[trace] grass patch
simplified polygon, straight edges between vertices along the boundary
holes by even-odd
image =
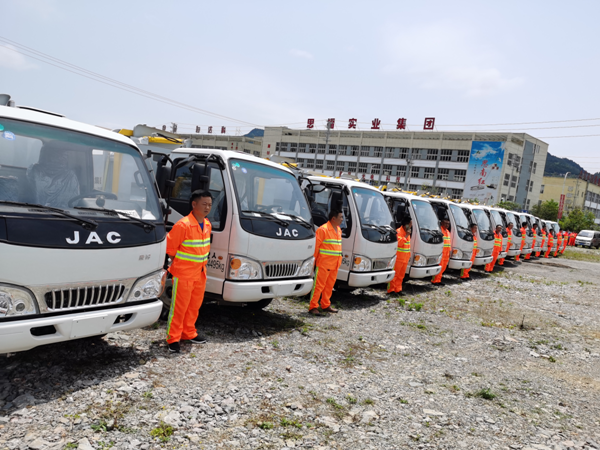
[[[173,427],[163,422],[161,422],[159,426],[151,430],[150,435],[154,438],[159,440],[164,443],[168,442],[174,431]]]
[[[592,250],[580,250],[566,249],[562,257],[566,259],[591,262],[600,262],[600,252]]]
[[[489,389],[491,388],[484,388],[474,393],[470,393],[464,394],[468,397],[472,397],[481,398],[488,400],[492,400],[498,396]]]

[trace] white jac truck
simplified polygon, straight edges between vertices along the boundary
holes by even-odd
[[[394,191],[383,191],[397,228],[401,227],[401,220],[408,216],[412,219],[411,248],[411,256],[407,269],[407,274],[412,278],[419,278],[432,277],[440,273],[443,247],[443,234],[440,228],[438,218],[428,198],[419,197],[409,193]]]
[[[213,149],[179,148],[157,158],[156,177],[161,195],[170,210],[167,222],[168,227],[191,212],[190,195],[195,190],[208,190],[213,196],[213,206],[208,218],[212,225],[211,246],[207,269],[206,299],[224,305],[233,305],[259,309],[265,307],[277,296],[300,296],[308,294],[312,290],[313,278],[315,235],[312,219],[307,201],[293,173],[283,166],[242,152]],[[165,305],[170,304],[170,281],[162,298]]]
[[[337,275],[338,287],[362,287],[389,282],[393,279],[397,248],[397,237],[394,220],[382,193],[369,185],[349,179],[314,176],[304,177],[300,176],[299,180],[309,201],[311,214],[316,228],[328,222],[328,213],[333,208],[341,210],[345,216],[342,226],[342,263]]]
[[[478,230],[477,245],[478,247],[476,256],[474,261],[473,266],[485,265],[489,263],[494,259],[492,255],[495,238],[491,223],[483,207],[481,206],[464,203],[459,205],[463,210],[470,223],[476,224]]]
[[[162,306],[160,298],[167,273],[163,269],[166,247],[166,232],[156,188],[148,172],[141,152],[129,139],[114,132],[69,120],[57,114],[17,106],[5,95],[0,97],[0,185],[0,354],[31,349],[36,346],[147,326],[158,320]]]

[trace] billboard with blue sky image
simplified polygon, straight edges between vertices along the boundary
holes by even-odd
[[[499,201],[500,186],[501,182],[500,178],[505,150],[505,142],[473,141],[470,156],[466,177],[463,197],[470,199],[477,199],[480,204],[484,204],[491,205]]]

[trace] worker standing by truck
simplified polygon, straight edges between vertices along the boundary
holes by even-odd
[[[493,272],[494,266],[499,255],[501,253],[503,236],[501,232],[502,230],[502,226],[497,224],[494,234],[494,245],[492,253],[492,257],[493,257],[492,261],[485,266],[485,272]]]
[[[537,236],[537,224],[534,224],[533,227],[533,236],[532,245],[531,249],[532,249],[531,253],[528,253],[525,257],[526,260],[529,260],[533,254],[535,248]]]
[[[567,246],[569,238],[569,233],[565,231],[563,233],[563,245],[561,250],[561,254],[564,254],[564,252]]]
[[[472,254],[470,259],[472,264],[470,268],[461,269],[461,279],[470,279],[469,273],[472,267],[478,252],[477,241],[477,223],[472,223],[469,228],[473,236],[473,249]]]
[[[412,222],[411,217],[407,215],[401,220],[401,227],[397,229],[397,237],[398,243],[395,267],[394,265],[395,274],[394,278],[388,285],[387,293],[397,292],[398,293],[402,291],[402,284],[411,255],[410,251],[411,243],[410,238],[412,226]]]
[[[541,228],[542,239],[541,242],[540,251],[537,251],[536,253],[536,257],[539,257],[541,253],[543,253],[544,246],[546,242],[547,236],[547,234],[545,224],[543,224]]]
[[[511,247],[512,239],[512,230],[513,226],[514,226],[512,222],[509,222],[506,228],[507,236],[507,244],[505,252],[506,252],[507,254]],[[498,260],[498,265],[503,265],[506,258],[502,258]]]
[[[553,233],[550,226],[548,230],[548,245],[547,250],[544,257],[547,258],[549,258],[553,245]]]
[[[520,261],[520,259],[521,253],[526,243],[526,222],[523,222],[521,227],[520,230],[522,238],[519,253],[515,258],[516,261]]]
[[[329,213],[328,217],[329,221],[317,229],[316,236],[316,244],[314,256],[316,263],[316,267],[314,283],[309,308],[309,313],[313,315],[321,315],[318,309],[320,300],[321,307],[323,311],[331,313],[337,313],[338,311],[330,306],[330,300],[335,282],[337,278],[337,273],[342,261],[342,232],[340,227],[344,218],[343,214],[340,210],[332,209]]]
[[[442,276],[448,265],[450,257],[451,247],[451,235],[449,229],[450,225],[450,221],[446,218],[441,220],[441,230],[443,234],[443,250],[441,264],[441,269],[440,273],[435,276],[432,280],[432,284],[442,286],[446,284],[442,282]]]
[[[556,257],[557,257],[559,251],[560,251],[562,244],[563,240],[562,237],[562,233],[559,231],[557,234],[557,245],[553,256]]]
[[[210,222],[206,219],[212,207],[212,195],[207,191],[194,191],[190,197],[192,212],[177,222],[167,236],[167,253],[173,261],[168,271],[173,275],[173,283],[172,298],[167,327],[167,341],[170,353],[180,353],[180,340],[187,340],[194,344],[206,343],[206,338],[198,334],[195,325],[204,296],[207,278],[206,267],[210,250],[210,241],[212,228]]]

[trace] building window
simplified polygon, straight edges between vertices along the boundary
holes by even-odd
[[[323,169],[323,160],[320,159],[316,161],[316,169]]]
[[[374,147],[374,156],[377,157],[381,157],[383,153],[383,147]]]
[[[372,164],[371,167],[371,174],[380,174],[380,170],[381,166],[378,164]]]
[[[460,182],[464,182],[466,177],[466,170],[462,170],[458,169],[454,171],[454,181]]]
[[[335,169],[335,161],[329,160],[327,160],[326,163],[326,169],[329,170],[334,171]]]
[[[361,146],[360,149],[360,156],[369,156],[370,150],[370,146]]]
[[[366,173],[367,171],[367,163],[359,163],[358,168],[358,172],[361,173]]]
[[[443,161],[450,161],[452,160],[452,156],[453,150],[446,149],[442,149],[441,151],[441,155],[440,160]]]
[[[529,209],[530,205],[530,199],[527,199],[526,204],[526,209]]]
[[[359,146],[351,146],[351,151],[350,156],[358,156],[359,148]]]
[[[305,159],[306,167],[306,168],[311,169],[315,168],[314,167],[314,159],[307,159],[306,161]]]
[[[393,147],[386,147],[385,150],[385,158],[393,158],[394,156],[395,148]]]
[[[505,175],[503,183],[504,186],[508,186],[510,182],[510,174],[505,174]]]
[[[296,143],[291,143],[290,145],[291,151],[296,152],[297,150],[298,144]]]
[[[351,173],[356,173],[357,169],[357,163],[355,162],[348,162],[348,172]]]
[[[427,160],[437,160],[438,154],[438,150],[436,149],[428,149],[427,152]]]
[[[458,150],[457,155],[457,161],[465,163],[469,161],[469,157],[470,151],[468,150]]]
[[[452,197],[453,198],[458,199],[462,197],[463,195],[463,190],[461,189],[450,189],[450,194]]]
[[[260,157],[260,151],[253,151],[253,155],[257,157]]]
[[[413,160],[417,160],[422,159],[421,149],[415,148],[411,150],[411,154],[410,158]]]
[[[544,192],[545,185],[541,185],[540,189],[540,193],[543,194]]]
[[[325,153],[325,144],[318,144],[318,153],[323,154]]]
[[[314,153],[312,154],[316,153],[316,146],[317,148],[316,144],[309,144],[309,153]]]
[[[399,157],[401,159],[405,159],[407,158],[407,154],[409,149],[407,148],[400,148]]]
[[[424,173],[424,179],[433,179],[435,174],[435,168],[425,168]]]
[[[533,164],[533,170],[532,170],[534,174],[536,173],[537,165],[537,164],[535,161]]]
[[[299,144],[298,147],[298,151],[299,153],[303,153],[307,152],[307,145],[309,144]]]
[[[411,177],[414,178],[419,178],[419,175],[420,167],[411,167]]]
[[[508,199],[506,200],[510,201],[514,201],[514,196],[508,196]]]
[[[386,175],[390,175],[392,172],[392,167],[394,167],[390,164],[384,164],[383,167],[383,174]]]
[[[409,184],[409,188],[408,186],[409,191],[416,191],[418,190],[418,186],[415,184]]]
[[[345,145],[340,145],[338,148],[339,151],[338,152],[339,155],[345,155],[347,151],[347,146]]]
[[[332,145],[330,144],[328,148],[327,154],[336,154],[337,150],[337,145]]]
[[[437,180],[448,180],[449,176],[449,169],[438,168]]]
[[[512,176],[511,181],[511,186],[512,188],[516,187],[516,185],[518,178],[517,176]]]
[[[406,166],[396,166],[396,175],[399,176],[405,176],[406,174]]]

